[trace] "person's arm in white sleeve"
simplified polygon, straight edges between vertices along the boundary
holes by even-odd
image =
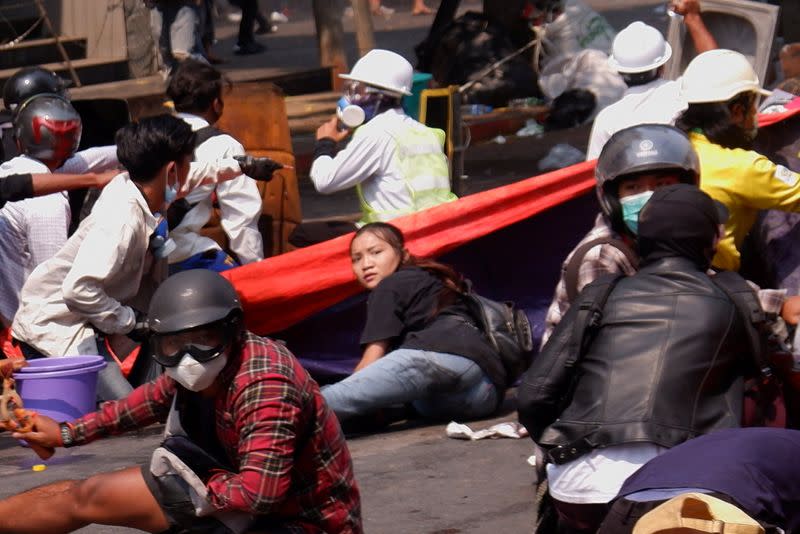
[[[381,163],[391,139],[388,135],[379,138],[374,135],[357,135],[353,137],[344,149],[333,156],[338,135],[329,132],[332,124],[335,130],[335,118],[320,127],[317,133],[318,140],[315,149],[315,157],[310,172],[310,177],[317,191],[323,194],[328,194],[354,187],[377,173],[381,168]]]
[[[225,158],[210,162],[191,162],[189,171],[185,182],[180,185],[177,196],[182,197],[197,187],[210,184],[217,184],[231,180],[242,175],[242,172],[238,162],[234,159],[230,158]]]
[[[239,261],[244,264],[260,261],[264,258],[263,245],[263,240],[258,228],[258,222],[262,212],[262,198],[255,181],[245,174],[233,180],[224,183],[217,186],[216,191],[221,213],[220,222],[222,227],[229,239],[229,247],[236,255]],[[229,157],[246,154],[241,144],[232,140],[231,146],[225,155]]]
[[[76,153],[68,159],[54,172],[62,174],[81,174],[89,172],[95,172],[97,173],[118,168],[119,164],[116,145],[108,145],[110,146],[92,147]]]
[[[608,115],[609,108],[605,108],[599,112],[593,123],[590,135],[586,156],[586,162],[598,158],[605,144],[612,135],[606,124],[610,118]]]
[[[121,222],[117,227],[96,227],[87,233],[73,262],[72,267],[62,283],[62,294],[67,307],[106,334],[125,334],[131,331],[135,325],[135,313],[132,308],[123,305],[104,291],[104,284],[120,276],[120,271],[125,263],[128,250],[134,241],[135,232],[132,226],[126,222]]]

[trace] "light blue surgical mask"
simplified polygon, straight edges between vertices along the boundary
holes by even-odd
[[[653,194],[653,191],[646,191],[641,193],[625,197],[620,200],[622,211],[623,220],[627,227],[631,230],[634,235],[638,235],[638,221],[640,212]]]
[[[177,189],[174,185],[172,186],[168,185],[165,189],[164,199],[166,204],[168,205],[174,202],[177,198],[178,193]]]

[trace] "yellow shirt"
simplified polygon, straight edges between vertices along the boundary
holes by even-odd
[[[728,149],[711,142],[703,134],[692,132],[688,136],[699,156],[701,175],[701,189],[726,206],[729,211],[729,218],[726,225],[724,238],[719,244],[713,263],[714,268],[737,271],[740,265],[740,254],[738,249],[755,222],[759,210],[772,209],[793,212],[800,212],[800,175],[781,165],[777,165],[759,153],[742,149]]]

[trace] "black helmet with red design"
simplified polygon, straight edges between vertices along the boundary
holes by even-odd
[[[57,167],[74,154],[79,145],[82,131],[81,117],[65,97],[55,94],[40,94],[26,100],[16,109],[14,121],[14,134],[21,153],[48,164],[53,164]]]

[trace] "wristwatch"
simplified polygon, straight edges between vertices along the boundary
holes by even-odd
[[[59,424],[60,430],[60,434],[62,442],[63,447],[70,447],[73,443],[74,440],[72,434],[71,430],[68,424],[64,422]]]

